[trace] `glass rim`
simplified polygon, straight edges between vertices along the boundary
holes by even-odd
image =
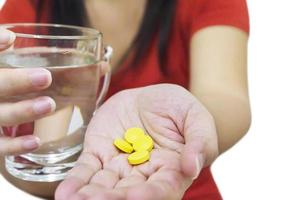
[[[63,35],[56,35],[38,34],[34,34],[22,33],[14,32],[16,35],[16,37],[27,38],[42,39],[46,39],[67,40],[77,40],[96,39],[100,36],[102,36],[101,32],[95,29],[91,28],[78,26],[72,25],[57,24],[45,23],[8,23],[4,24],[0,24],[0,28],[8,29],[8,30],[15,27],[49,27],[60,28],[75,29],[80,30],[84,33],[88,33],[85,35],[69,35],[71,36]]]

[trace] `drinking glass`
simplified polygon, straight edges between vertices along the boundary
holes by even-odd
[[[5,163],[7,171],[12,175],[23,180],[31,181],[46,182],[58,181],[63,179],[68,171],[72,168],[82,149],[83,138],[88,124],[95,110],[101,103],[108,89],[110,78],[109,72],[102,76],[101,74],[100,61],[105,60],[109,61],[112,51],[111,47],[103,47],[102,42],[102,34],[95,29],[74,26],[53,24],[21,23],[23,24],[1,24],[0,28],[5,28],[13,31],[16,35],[16,39],[13,45],[8,49],[0,53],[0,68],[31,68],[40,67],[45,68],[51,72],[52,80],[50,87],[42,91],[14,96],[0,98],[1,102],[16,102],[21,100],[30,99],[40,96],[50,96],[56,101],[56,109],[54,113],[30,123],[20,124],[10,127],[1,127],[1,133],[7,136],[14,137],[25,135],[32,134],[40,138],[41,142],[41,146],[36,151],[22,155],[12,156],[6,156]]]

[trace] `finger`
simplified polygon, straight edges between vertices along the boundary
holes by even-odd
[[[136,199],[153,199],[153,194],[155,194],[155,199],[159,200],[168,199],[180,199],[183,195],[184,192],[193,181],[184,178],[179,169],[175,167],[170,167],[162,166],[151,174],[148,179],[144,184],[140,182],[136,184],[128,185],[127,194],[127,198],[135,200]],[[176,191],[176,193],[173,192]]]
[[[58,187],[55,194],[55,199],[58,200],[63,200],[67,199],[87,184],[94,174],[102,168],[102,164],[101,163],[97,158],[97,157],[92,154],[87,152],[83,152],[80,156],[74,168],[69,172],[67,177],[66,178]]]
[[[24,94],[30,92],[36,91],[47,88],[51,83],[52,82],[51,73],[47,70],[42,68],[20,69],[2,69],[4,68],[0,69],[0,97],[5,97],[20,94]]]
[[[15,138],[5,137],[0,137],[0,155],[16,155],[30,152],[38,148],[40,144],[40,139],[32,135],[26,135],[28,136],[23,136]]]
[[[6,29],[1,28],[0,31],[0,50],[3,50],[9,47],[14,41],[16,37],[14,33]]]
[[[33,121],[38,118],[42,118],[41,117],[54,111],[56,106],[54,100],[49,97],[38,97],[38,98],[30,100],[26,100],[15,103],[0,103],[0,125],[5,126],[7,126],[19,124],[27,122]]]
[[[128,188],[127,193],[127,199],[134,200],[142,200],[140,199],[147,200],[153,200],[155,196],[155,200],[162,200],[177,199],[173,197],[176,195],[177,191],[175,193],[167,182],[163,181],[157,182],[159,181],[152,181],[141,185],[135,186]]]
[[[177,191],[177,193],[179,196],[183,196],[184,191],[192,184],[192,180],[190,179],[185,178],[181,171],[174,170],[166,168],[161,168],[158,170],[148,178],[148,183],[155,182],[159,183],[160,182],[165,182],[171,187],[173,191]]]
[[[209,112],[202,107],[198,105],[191,107],[187,114],[184,126],[184,132],[185,144],[181,154],[181,163],[182,169],[185,174],[193,179],[196,179],[204,166],[211,163],[213,159],[217,157],[218,151],[217,135],[215,126],[214,121],[212,117]]]
[[[79,200],[79,199],[83,200],[87,199],[92,200],[90,199],[98,200],[102,199],[116,200],[124,200],[125,198],[125,193],[122,191],[114,189],[111,189],[103,188],[102,185],[92,184],[90,183],[79,190],[74,196],[75,200],[76,198]],[[73,196],[70,198],[73,199]]]
[[[111,189],[114,188],[114,187],[119,180],[119,175],[115,172],[111,170],[104,169],[99,171],[94,175],[90,181],[91,184],[95,184],[101,186],[105,188]]]

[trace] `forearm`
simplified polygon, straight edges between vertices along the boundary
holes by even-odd
[[[222,153],[231,147],[240,139],[245,135],[248,130],[250,126],[251,120],[251,115],[249,101],[247,95],[236,93],[227,92],[223,89],[218,91],[200,92],[192,92],[206,107],[213,116],[215,120],[218,135],[219,153]]]
[[[190,86],[190,90],[207,108],[214,117],[217,127],[219,143],[219,148],[220,154],[232,146],[246,133],[249,128],[251,119],[247,85],[247,54],[248,34],[236,28],[228,26],[213,26],[199,31],[194,35],[190,45],[191,57]]]

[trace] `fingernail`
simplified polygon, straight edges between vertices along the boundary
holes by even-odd
[[[38,87],[44,86],[50,83],[48,82],[51,81],[51,74],[48,70],[41,68],[37,68],[39,69],[33,69],[29,70],[29,77],[31,81],[33,86]]]
[[[192,179],[193,180],[197,179],[204,165],[204,161],[202,153],[201,155],[197,156],[195,159],[196,170],[195,174]]]
[[[0,45],[6,45],[10,44],[14,41],[16,36],[15,35],[14,33],[10,31],[5,29],[1,29],[0,34]]]
[[[23,148],[26,149],[30,150],[38,148],[40,145],[40,139],[37,137],[33,136],[29,136],[25,138],[22,144]]]
[[[33,111],[36,113],[34,114],[40,115],[52,112],[55,108],[55,103],[51,98],[45,97],[46,98],[41,98],[35,101],[33,105]]]

